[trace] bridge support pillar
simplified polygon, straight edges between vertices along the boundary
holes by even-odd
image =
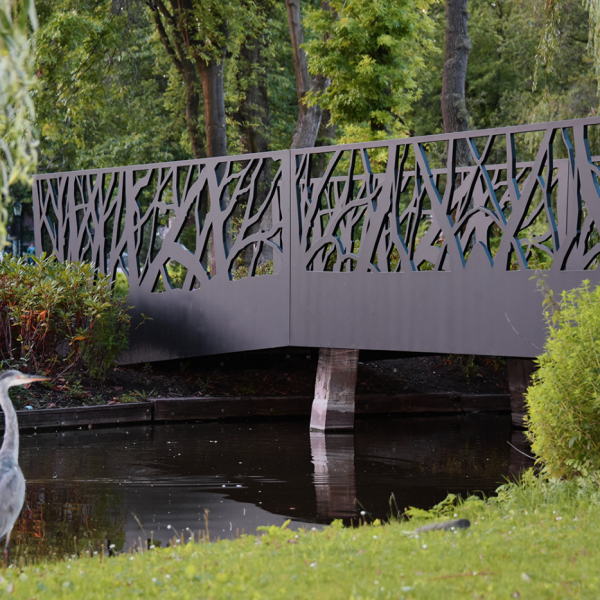
[[[527,412],[526,408],[525,393],[531,382],[531,376],[537,367],[532,359],[514,358],[508,358],[507,363],[508,379],[510,395],[512,425],[518,427],[525,428],[524,418]]]
[[[343,349],[321,348],[319,352],[319,357],[315,388],[315,393],[312,407],[310,429],[316,431],[339,430],[350,430],[354,428],[355,401],[355,392],[359,351],[352,349]]]

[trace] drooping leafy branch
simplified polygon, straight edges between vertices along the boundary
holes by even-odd
[[[0,251],[4,246],[5,240],[6,204],[9,199],[9,186],[19,181],[27,182],[37,162],[37,142],[32,125],[35,116],[31,93],[35,85],[32,60],[33,42],[29,33],[37,28],[37,18],[33,0],[25,0],[21,3],[11,0],[0,0]]]

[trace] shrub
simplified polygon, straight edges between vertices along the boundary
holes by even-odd
[[[533,376],[533,382],[527,393],[529,437],[534,451],[544,465],[548,475],[561,476],[586,475],[591,472],[600,470],[600,287],[591,291],[589,281],[584,281],[581,287],[563,293],[559,308],[551,317],[550,312],[546,314],[550,329],[545,351],[538,359],[539,369]],[[550,295],[546,302],[555,312],[557,305]]]
[[[50,374],[83,363],[93,377],[104,377],[128,342],[129,318],[124,300],[113,295],[109,277],[98,273],[93,264],[72,262],[60,263],[52,257],[37,259],[30,265],[23,259],[9,257],[0,262],[0,357],[6,365],[32,373],[44,372]]]
[[[129,294],[129,284],[127,279],[123,272],[117,272],[116,274],[115,281],[113,287],[113,295],[118,298],[122,298],[125,299]]]

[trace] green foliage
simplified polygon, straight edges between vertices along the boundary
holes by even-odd
[[[53,171],[188,159],[192,155],[186,120],[186,93],[181,76],[160,42],[149,6],[133,3],[95,3],[88,0],[39,0],[40,28],[37,35],[36,59],[40,68],[40,85],[36,96],[37,126],[41,133],[40,166],[42,171]],[[267,78],[269,120],[249,124],[265,135],[273,149],[289,147],[297,114],[297,100],[285,5],[267,0],[255,3],[231,0],[227,2],[206,2],[195,5],[194,15],[199,25],[196,46],[205,58],[225,56],[225,97],[230,154],[245,151],[240,138],[239,109],[248,88],[260,75]],[[249,66],[239,50],[255,39],[260,43],[263,61]],[[204,111],[200,105],[198,127],[202,137],[205,128]]]
[[[235,14],[237,36],[230,35],[228,43],[230,55],[225,64],[225,97],[228,126],[228,147],[230,155],[248,151],[241,129],[242,125],[256,132],[266,139],[271,150],[289,149],[296,122],[298,110],[296,86],[285,3],[268,0],[261,0],[255,3],[243,3],[244,9]],[[251,104],[251,108],[258,113],[252,121],[246,122],[240,116],[242,105],[246,101],[250,86],[265,84],[267,93],[266,106],[261,107]],[[258,44],[259,56],[245,57],[242,49]]]
[[[37,161],[36,140],[32,125],[35,116],[31,93],[35,86],[36,79],[33,75],[32,50],[33,46],[29,36],[30,28],[37,28],[37,18],[33,0],[0,0],[0,252],[4,249],[6,232],[5,227],[7,213],[4,205],[8,202],[10,196],[9,187],[17,182],[27,183],[30,179],[30,174],[34,169]]]
[[[563,510],[567,507],[571,512],[576,507],[580,510],[597,512],[600,507],[600,494],[598,473],[593,473],[585,477],[574,477],[569,479],[551,478],[536,475],[533,469],[529,469],[523,473],[518,481],[505,484],[496,489],[496,495],[486,500],[489,506],[496,507],[513,514],[517,511],[523,511],[534,512],[549,507],[559,508]]]
[[[414,520],[441,520],[453,517],[456,509],[457,502],[459,502],[459,497],[454,494],[449,494],[445,499],[430,509],[426,510],[415,507],[410,507],[404,511],[405,516]]]
[[[314,36],[306,45],[310,72],[328,77],[331,83],[323,93],[309,98],[313,103],[317,102],[331,113],[331,122],[350,127],[350,137],[371,132],[369,136],[375,139],[406,131],[400,120],[409,110],[412,102],[419,98],[418,76],[424,67],[423,48],[430,48],[427,35],[431,32],[431,21],[426,13],[432,3],[427,0],[403,0],[391,3],[384,0],[331,0],[331,11],[316,9],[307,12],[306,25]]]
[[[570,476],[600,470],[600,286],[592,291],[588,281],[584,281],[581,287],[563,293],[558,310],[557,305],[552,296],[546,298],[547,306],[546,314],[550,326],[544,354],[538,358],[539,370],[533,375],[533,383],[527,391],[527,397],[529,434],[533,450],[545,467],[548,474],[554,476]]]
[[[100,4],[85,0],[39,0],[40,27],[37,34],[36,66],[40,84],[35,93],[37,127],[41,133],[40,170],[49,171],[143,163],[192,158],[186,119],[186,93],[182,77],[160,42],[148,5],[116,2]],[[442,132],[440,100],[445,34],[444,3],[427,0],[374,1],[360,0],[335,0],[329,3],[332,10],[323,10],[317,2],[302,2],[309,68],[330,78],[332,84],[321,96],[310,99],[326,108],[337,128],[326,131],[338,143]],[[588,43],[589,17],[597,11],[597,0],[590,0],[588,11],[579,0],[553,0],[561,9],[552,61],[535,62],[546,17],[539,0],[469,0],[469,32],[472,42],[467,77],[467,102],[473,129],[585,116],[597,113],[598,97],[593,62],[597,54]],[[228,144],[230,154],[245,152],[250,130],[254,129],[275,150],[289,147],[298,112],[297,98],[285,3],[271,0],[211,2],[194,4],[193,17],[198,19],[198,33],[192,41],[200,56],[223,58]],[[253,85],[267,90],[267,101],[254,105],[251,117],[242,109]],[[517,136],[518,159],[529,160],[539,139],[533,136]],[[202,138],[205,130],[203,106],[199,107],[198,129]],[[257,45],[260,53],[243,52]],[[556,157],[563,157],[558,142]]]
[[[121,272],[117,272],[116,275],[113,289],[113,293],[116,298],[126,298],[129,294],[129,283],[125,274]]]
[[[543,10],[544,19],[537,57],[537,63],[553,69],[555,61],[560,57],[561,40],[565,35],[565,21],[568,21],[574,4],[568,0],[548,0],[544,3]],[[589,13],[589,39],[588,48],[590,56],[593,60],[596,77],[600,86],[600,0],[583,0],[582,4]]]
[[[32,373],[55,373],[83,362],[92,377],[104,377],[113,366],[120,352],[127,347],[129,320],[123,300],[113,296],[109,277],[98,274],[94,266],[89,263],[60,263],[53,258],[34,259],[34,264],[28,264],[25,259],[9,257],[0,262],[0,357],[6,365]]]
[[[257,265],[255,272],[255,276],[268,275],[273,275],[273,260],[269,260],[264,262]],[[245,278],[249,276],[249,270],[247,266],[240,261],[239,260],[236,268],[232,272],[232,278],[235,280],[239,280]]]
[[[464,355],[450,354],[444,359],[444,363],[448,365],[458,365],[467,379],[475,377],[478,375],[479,371],[478,365],[476,364],[474,355]]]
[[[588,49],[588,12],[579,0],[564,0],[556,51],[551,61],[538,61],[540,40],[545,21],[544,8],[538,0],[469,0],[469,33],[472,43],[467,72],[466,99],[473,129],[477,129],[591,116],[597,113],[598,97],[593,62],[594,54]],[[445,15],[442,5],[434,5],[429,13],[435,25],[431,37],[435,42],[435,49],[423,56],[428,68],[419,77],[419,84],[423,92],[420,100],[413,105],[412,127],[418,136],[443,132],[440,101],[442,72],[444,63]],[[517,136],[516,141],[519,160],[530,160],[539,140],[534,136]],[[533,88],[537,70],[537,87]]]
[[[145,163],[185,159],[191,157],[180,141],[185,128],[185,112],[181,113],[179,102],[180,84],[174,86],[168,60],[163,59],[162,52],[146,8],[142,4],[99,3],[83,0],[38,0],[40,24],[36,37],[36,61],[39,66],[39,86],[36,96],[37,126],[42,135],[40,166],[42,170],[51,171]]]

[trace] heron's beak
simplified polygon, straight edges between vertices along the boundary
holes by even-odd
[[[38,381],[46,381],[52,379],[48,377],[36,376],[25,375],[24,378],[22,385],[27,389],[31,383]]]

